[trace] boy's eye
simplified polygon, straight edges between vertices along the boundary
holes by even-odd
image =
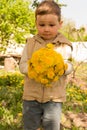
[[[50,24],[50,26],[56,26],[54,24]]]
[[[39,24],[39,26],[43,26],[42,27],[46,25],[44,24]],[[52,26],[56,26],[53,24],[49,24],[49,26],[54,27]]]
[[[43,24],[38,24],[41,26],[46,26]]]

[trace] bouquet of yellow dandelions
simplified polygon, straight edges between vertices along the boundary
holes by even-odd
[[[57,53],[54,49],[54,45],[50,43],[48,44],[47,45],[47,46],[38,50],[34,52],[31,58],[28,62],[28,74],[29,78],[34,79],[34,80],[43,84],[45,85],[43,86],[51,86],[51,83],[58,80],[64,73],[64,72],[67,68],[67,64],[65,64],[63,58],[60,53]]]

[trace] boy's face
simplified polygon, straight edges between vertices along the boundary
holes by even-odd
[[[59,29],[60,29],[62,22],[59,22],[58,20],[58,16],[54,14],[48,14],[44,15],[37,15],[36,24],[37,30],[39,35],[45,40],[50,40],[56,37],[57,34]]]

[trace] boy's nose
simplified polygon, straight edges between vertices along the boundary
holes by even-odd
[[[49,27],[47,25],[44,29],[45,31],[49,31]]]

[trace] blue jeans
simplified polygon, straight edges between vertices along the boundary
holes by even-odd
[[[40,103],[36,101],[25,101],[24,99],[23,104],[23,116],[24,130],[36,130],[42,126],[44,130],[60,130],[60,125],[61,111],[62,103],[59,103],[51,101],[44,103]]]

